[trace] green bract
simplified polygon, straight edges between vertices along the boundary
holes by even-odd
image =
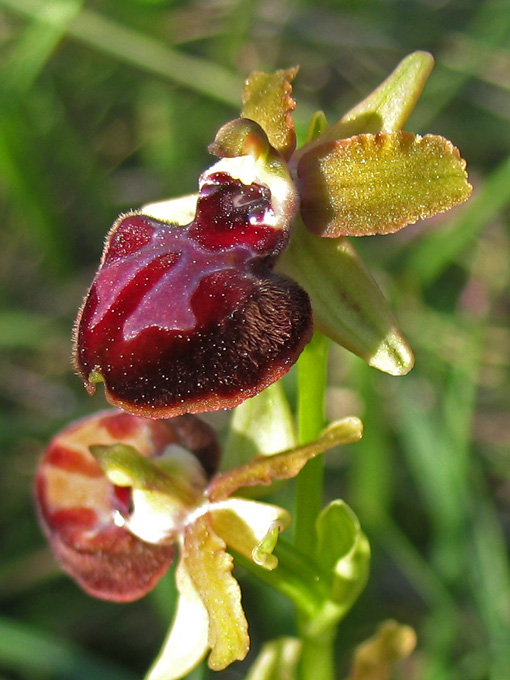
[[[295,225],[293,237],[279,264],[279,269],[298,281],[308,292],[314,312],[315,328],[336,342],[364,359],[372,366],[393,375],[406,374],[414,365],[414,357],[410,348],[400,332],[395,318],[379,287],[362,261],[351,240],[346,238],[331,239],[319,238],[307,230],[301,221]]]
[[[368,576],[370,557],[370,548],[368,542],[361,529],[358,519],[350,508],[340,499],[329,504],[320,514],[317,521],[317,534],[318,538],[317,561],[328,575],[328,593],[321,612],[311,624],[316,628],[326,627],[342,619],[352,606],[365,586]]]

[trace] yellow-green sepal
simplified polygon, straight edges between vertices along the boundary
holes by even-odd
[[[409,372],[414,364],[414,356],[398,327],[393,314],[380,289],[365,266],[351,242],[347,238],[327,239],[313,235],[298,220],[294,228],[289,246],[278,263],[278,270],[288,275],[299,283],[308,292],[314,312],[314,324],[316,328],[334,341],[361,357],[370,365],[392,375],[403,375]]]
[[[337,140],[364,133],[376,133],[383,130],[388,131],[394,131],[402,129],[413,110],[422,92],[434,65],[434,59],[430,53],[422,51],[417,51],[405,57],[382,83],[364,99],[352,108],[322,134],[316,141],[320,143]]]

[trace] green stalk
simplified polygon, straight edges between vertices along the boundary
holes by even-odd
[[[329,341],[325,336],[315,333],[311,341],[304,350],[298,361],[298,429],[299,442],[303,444],[318,438],[325,426],[324,401],[327,379],[327,364]],[[300,551],[306,554],[312,554],[315,547],[315,522],[322,508],[323,496],[323,457],[319,456],[309,461],[296,480],[295,541]]]
[[[334,649],[334,642],[336,631],[336,625],[323,632],[320,636],[307,637],[301,636],[302,644],[300,660],[298,670],[298,676],[299,680],[334,680],[335,676]]]
[[[327,380],[328,339],[316,332],[298,361],[298,431],[300,443],[305,443],[319,436],[325,425],[324,403]],[[305,554],[313,555],[316,544],[316,521],[323,505],[323,457],[319,456],[308,463],[298,477],[296,483],[295,537],[297,548]],[[334,680],[334,657],[333,646],[335,634],[335,625],[315,636],[307,625],[313,619],[313,615],[304,616],[300,614],[299,625],[302,648],[298,672],[299,680]]]

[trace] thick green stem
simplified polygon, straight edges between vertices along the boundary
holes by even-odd
[[[300,443],[304,443],[318,437],[325,425],[324,403],[327,380],[327,365],[329,342],[324,336],[316,333],[310,343],[305,349],[298,362],[298,427]],[[313,556],[316,544],[316,521],[323,505],[323,457],[320,456],[308,462],[298,477],[296,489],[295,540],[299,550]],[[313,616],[300,616],[300,633],[302,649],[298,673],[299,680],[334,680],[334,657],[333,646],[335,634],[335,625],[317,635],[311,635],[307,629],[307,623],[313,620]]]
[[[312,340],[303,352],[298,362],[298,427],[300,443],[306,443],[318,437],[325,426],[324,400],[327,378],[327,363],[329,340],[316,332]],[[323,476],[323,458],[321,456],[309,461],[298,477],[296,485],[295,540],[299,550],[312,555],[315,545],[315,522],[322,508]]]
[[[335,676],[334,649],[334,639],[337,627],[333,627],[318,636],[309,637],[305,635],[301,636],[302,644],[299,668],[299,676],[300,680],[334,680]]]

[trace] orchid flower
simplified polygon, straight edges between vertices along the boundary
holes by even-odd
[[[102,381],[108,401],[135,415],[159,418],[234,407],[278,380],[289,370],[310,338],[314,327],[383,371],[399,376],[410,371],[414,358],[384,298],[347,237],[390,233],[465,201],[471,192],[461,154],[447,139],[434,135],[419,136],[402,130],[432,68],[432,56],[419,51],[406,58],[381,86],[329,128],[322,113],[313,118],[305,145],[297,149],[292,114],[296,105],[291,95],[296,67],[272,74],[254,73],[246,80],[240,117],[221,127],[209,150],[220,159],[200,176],[197,194],[145,206],[142,210],[122,215],[109,233],[98,272],[77,318],[75,337],[75,363],[89,393]]]
[[[271,456],[260,456],[235,469],[216,474],[220,451],[213,430],[195,416],[187,415],[167,420],[150,420],[114,410],[92,415],[65,428],[48,446],[40,462],[36,480],[36,499],[40,520],[57,560],[88,594],[124,603],[145,595],[168,569],[178,549],[179,556],[175,579],[179,595],[174,621],[161,653],[148,675],[148,680],[177,680],[194,668],[210,650],[208,665],[217,671],[246,656],[249,648],[248,627],[241,603],[240,587],[232,575],[233,557],[225,551],[227,546],[266,570],[274,570],[279,563],[273,552],[280,532],[289,526],[290,514],[280,507],[234,495],[240,488],[270,484],[273,479],[288,479],[297,475],[307,461],[331,447],[359,440],[363,429],[358,418],[350,417],[331,425],[317,441]]]

